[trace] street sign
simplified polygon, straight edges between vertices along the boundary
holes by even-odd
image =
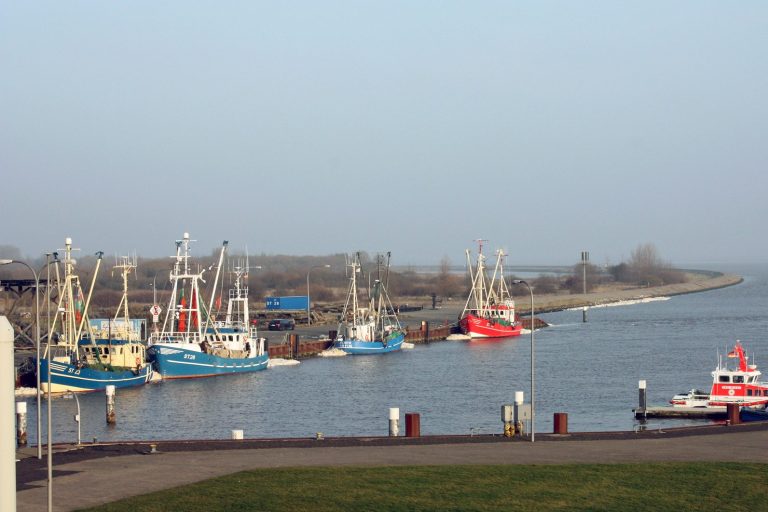
[[[270,310],[297,311],[307,311],[309,304],[309,298],[306,296],[285,296],[281,297],[267,297],[265,303],[265,309]]]

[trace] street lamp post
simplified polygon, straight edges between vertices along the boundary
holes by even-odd
[[[521,284],[526,286],[530,294],[530,315],[531,319],[530,326],[531,363],[531,442],[535,442],[535,368],[534,333],[535,329],[534,320],[534,300],[531,286],[524,280],[514,280],[511,284]]]
[[[37,416],[37,455],[38,459],[42,459],[41,411],[40,378],[40,326],[39,303],[39,274],[29,265],[22,261],[10,259],[0,259],[0,265],[5,265],[13,263],[17,263],[25,266],[31,271],[35,279],[35,334],[36,356],[36,371],[37,387],[36,394]]]
[[[311,306],[310,299],[310,274],[313,269],[320,268],[331,268],[331,264],[312,266],[307,273],[307,283],[306,281],[307,289],[307,315],[308,325],[311,325],[311,314],[310,310]]]

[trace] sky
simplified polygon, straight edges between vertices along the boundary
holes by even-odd
[[[509,253],[508,264],[572,264],[588,249],[594,263],[619,263],[640,243],[652,243],[669,262],[764,262],[768,253],[766,163],[768,159],[768,1],[664,1],[312,1],[119,1],[5,2],[0,27],[0,245],[13,245],[32,257],[63,247],[65,236],[85,251],[167,257],[184,231],[198,241],[198,252],[208,254],[224,240],[251,253],[320,255],[359,250],[392,252],[394,264],[435,264],[446,256],[457,265],[479,237]]]

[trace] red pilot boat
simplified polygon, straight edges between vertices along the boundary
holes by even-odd
[[[740,342],[738,340],[733,350],[727,354],[727,358],[738,358],[738,368],[730,369],[720,361],[716,369],[712,372],[713,382],[711,390],[709,394],[696,390],[674,396],[669,402],[675,407],[720,408],[725,409],[727,404],[737,404],[744,407],[764,408],[768,402],[768,382],[758,381],[761,373],[756,366],[748,363],[748,359]]]
[[[497,251],[497,261],[492,277],[488,278],[485,265],[485,257],[482,252],[482,244],[483,240],[479,240],[479,247],[477,263],[474,269],[471,262],[470,251],[466,251],[470,276],[472,280],[472,289],[469,295],[460,319],[459,324],[463,332],[473,338],[499,338],[517,336],[521,334],[522,326],[515,314],[515,306],[508,289],[503,272],[503,259],[505,255],[501,250]]]

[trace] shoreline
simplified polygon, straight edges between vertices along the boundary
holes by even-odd
[[[534,289],[534,307],[536,315],[548,313],[628,302],[711,291],[741,284],[745,279],[740,275],[700,270],[685,270],[690,278],[688,282],[651,287],[637,287],[621,289],[607,289],[590,292],[586,294],[548,294],[536,295]],[[421,321],[455,323],[464,307],[465,299],[447,299],[436,309],[432,309],[425,305],[422,310],[399,314],[404,323],[412,322],[418,326]],[[530,312],[530,302],[528,297],[523,295],[514,295],[516,310],[520,315],[528,316]]]
[[[745,280],[742,276],[734,274],[717,273],[716,275],[709,271],[689,270],[688,275],[694,277],[687,282],[653,287],[631,288],[620,290],[609,290],[592,292],[585,294],[559,295],[543,295],[539,297],[534,296],[534,306],[537,313],[561,311],[574,308],[591,307],[626,301],[637,301],[650,298],[669,297],[709,291],[720,289],[740,284]],[[519,301],[518,311],[530,312],[530,307],[524,299]]]

